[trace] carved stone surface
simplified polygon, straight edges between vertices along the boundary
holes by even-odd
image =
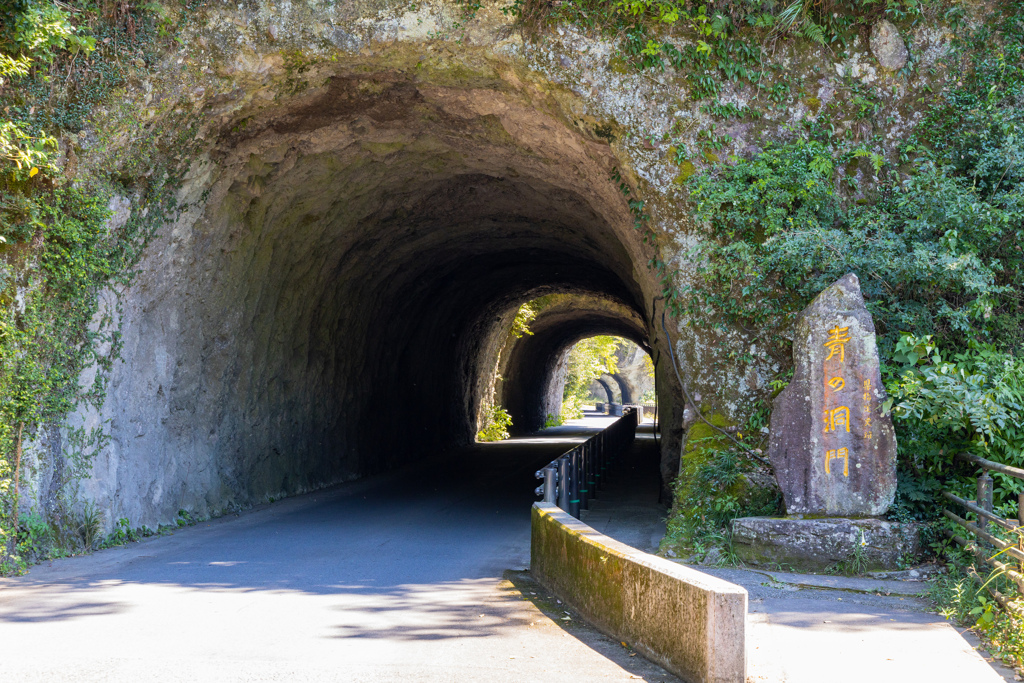
[[[896,70],[902,69],[907,63],[909,55],[905,44],[896,26],[886,20],[881,20],[873,26],[870,38],[870,44],[871,50],[881,66],[887,69]]]
[[[896,486],[896,441],[890,417],[881,415],[881,406],[887,397],[882,386],[873,320],[865,306],[856,275],[848,274],[822,292],[797,318],[794,330],[794,378],[774,401],[770,430],[769,455],[783,495],[787,513],[857,517],[883,515],[892,503]]]
[[[873,519],[846,519],[842,518],[796,519],[752,517],[735,519],[731,522],[733,547],[739,559],[748,564],[769,566],[784,565],[803,571],[819,571],[845,564],[848,570],[865,571],[898,568],[910,558],[918,556],[921,551],[919,525],[912,523],[899,523]]]

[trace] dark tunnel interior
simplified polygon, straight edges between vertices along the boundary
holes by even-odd
[[[520,432],[540,427],[553,366],[572,343],[592,334],[617,334],[647,346],[642,303],[646,253],[633,229],[626,202],[607,172],[614,162],[605,143],[588,139],[529,108],[506,103],[467,111],[465,103],[377,74],[370,89],[352,78],[287,110],[268,112],[246,127],[246,136],[226,135],[212,167],[201,216],[191,234],[169,238],[150,254],[155,276],[126,341],[126,353],[142,358],[172,357],[173,370],[147,378],[161,398],[143,407],[159,415],[159,427],[140,437],[126,433],[119,437],[134,447],[162,450],[171,468],[194,461],[211,483],[251,501],[272,493],[293,493],[393,468],[447,447],[470,444],[511,319],[522,302],[551,293],[574,294],[576,303],[538,319],[533,336],[512,351],[499,393]],[[350,98],[353,107],[315,107],[323,97]]]

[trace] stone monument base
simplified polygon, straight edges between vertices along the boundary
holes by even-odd
[[[733,548],[739,559],[751,565],[769,566],[782,565],[801,571],[821,571],[832,568],[860,571],[892,570],[915,561],[921,552],[919,525],[915,523],[900,523],[871,518],[856,519],[838,518],[819,518],[811,519],[793,516],[780,518],[754,517],[734,519],[731,524]]]

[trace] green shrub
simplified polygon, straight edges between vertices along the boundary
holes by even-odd
[[[483,442],[492,442],[507,439],[510,435],[508,429],[512,424],[512,418],[504,409],[496,405],[488,406],[485,416],[485,426],[477,434],[477,440]]]
[[[79,531],[81,535],[83,544],[86,551],[91,550],[101,541],[102,519],[102,514],[92,501],[85,503],[83,509],[79,526]]]
[[[101,543],[101,548],[107,548],[126,544],[130,542],[137,542],[141,536],[140,531],[131,527],[130,521],[126,518],[119,518],[113,531]]]
[[[732,441],[703,422],[697,422],[688,430],[680,475],[673,485],[673,505],[668,521],[666,538],[662,548],[703,553],[712,545],[720,545],[728,541],[727,523],[738,517],[775,515],[783,512],[781,494],[765,465],[749,455],[762,453],[768,441],[762,428],[767,426],[768,408],[764,403],[752,413],[745,423],[734,430],[736,441]],[[730,430],[730,423],[719,415],[710,415],[709,420],[715,427]]]
[[[561,416],[557,416],[550,414],[548,414],[545,419],[544,428],[548,428],[560,426],[564,424],[564,420]]]
[[[931,336],[919,337],[904,335],[898,343],[892,358],[894,364],[902,364],[887,384],[894,415],[910,436],[904,458],[922,480],[941,479],[964,495],[974,486],[974,467],[955,462],[951,457],[958,452],[968,452],[1018,467],[1024,466],[1024,426],[1020,419],[1024,411],[1024,359],[997,350],[994,345],[971,342],[966,351],[945,358]],[[1002,516],[1016,518],[1017,494],[1024,491],[1024,482],[994,471],[994,503]]]
[[[24,557],[34,560],[40,559],[46,555],[51,545],[51,537],[50,528],[45,519],[39,514],[32,512],[20,516],[19,523],[19,532],[18,553]]]

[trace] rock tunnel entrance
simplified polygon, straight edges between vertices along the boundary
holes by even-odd
[[[507,329],[520,303],[545,294],[565,294],[567,303],[536,322],[534,336],[510,357],[502,391],[522,430],[540,427],[553,365],[564,346],[593,333],[614,333],[648,347],[646,249],[634,232],[626,203],[610,175],[617,162],[608,145],[530,102],[524,94],[486,84],[474,88],[427,85],[399,73],[380,71],[369,74],[337,73],[317,88],[241,119],[214,121],[210,155],[196,163],[182,192],[185,213],[147,251],[140,285],[130,292],[124,312],[125,360],[114,373],[106,407],[114,438],[106,464],[122,473],[96,497],[109,496],[134,522],[160,521],[182,507],[209,509],[297,492],[394,467],[441,448],[470,442]]]

